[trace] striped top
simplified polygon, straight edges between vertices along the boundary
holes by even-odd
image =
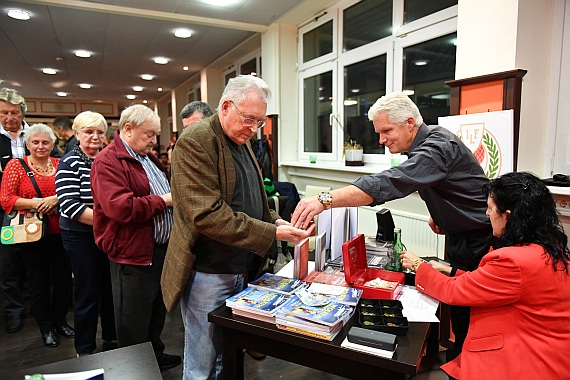
[[[122,140],[126,149],[132,157],[141,163],[146,173],[149,180],[150,189],[150,193],[154,195],[163,195],[171,192],[169,183],[164,172],[160,170],[152,160],[146,155],[140,155],[133,151],[126,141]],[[168,243],[173,224],[173,211],[172,207],[166,207],[164,213],[153,216],[154,232],[154,242],[157,244],[163,244]]]
[[[62,158],[58,166],[55,180],[56,192],[60,206],[60,228],[66,230],[92,232],[92,226],[76,221],[87,208],[93,208],[93,199],[91,191],[90,173],[91,169],[75,152],[71,151]]]

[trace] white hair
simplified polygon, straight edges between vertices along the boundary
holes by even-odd
[[[54,144],[57,139],[53,131],[48,125],[42,123],[38,123],[32,125],[28,128],[24,130],[24,137],[25,141],[29,143],[30,137],[33,135],[45,134],[49,136]]]
[[[271,91],[266,83],[261,78],[251,75],[240,75],[230,79],[223,92],[218,105],[218,111],[225,100],[233,101],[234,103],[239,104],[245,100],[250,92],[253,92],[257,94],[262,102],[267,104],[267,103],[271,98]]]
[[[423,123],[423,119],[417,106],[407,95],[402,92],[394,92],[381,97],[372,105],[368,112],[368,116],[371,121],[381,113],[386,112],[388,116],[388,120],[392,123],[395,123],[400,125],[404,125],[410,116],[414,119],[415,125],[419,127]]]

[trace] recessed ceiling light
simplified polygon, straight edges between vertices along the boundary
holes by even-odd
[[[355,100],[351,99],[347,99],[343,101],[345,106],[350,106],[358,104],[359,103]]]
[[[169,62],[167,58],[161,57],[157,57],[154,59],[154,63],[159,64],[167,64]]]
[[[403,90],[403,93],[408,96],[414,95],[415,91],[414,90],[406,89],[408,90]]]
[[[143,99],[143,103],[146,104],[149,102],[145,99],[144,101]]]
[[[125,97],[132,100],[136,98],[136,96],[134,95],[128,95]]]
[[[65,97],[68,95],[66,92],[57,92],[56,94],[58,95],[56,96]]]
[[[24,10],[20,9],[8,9],[7,12],[8,16],[15,19],[22,20],[29,20],[30,18],[30,13]]]
[[[446,93],[442,94],[437,94],[430,97],[433,99],[440,100],[444,100],[449,99],[450,95]]]
[[[192,31],[186,28],[179,28],[174,31],[174,35],[179,38],[188,38],[192,36]]]
[[[184,71],[188,71],[189,69],[189,67],[188,66],[184,66],[183,69]]]
[[[160,92],[164,91],[163,90],[162,86],[161,88],[160,86],[157,90]]]
[[[91,57],[92,53],[86,50],[77,50],[76,52],[75,50],[75,55],[78,57],[84,58],[88,58]]]
[[[154,79],[154,76],[153,76],[149,74],[145,74],[141,75],[141,77],[144,81],[145,80],[149,81]]]
[[[424,60],[417,60],[419,61],[415,61],[414,64],[417,66],[423,66],[428,64],[428,62]]]
[[[352,92],[350,93],[359,93],[360,91],[361,90],[356,88],[354,89],[349,90]]]
[[[85,89],[89,89],[93,86],[91,84],[83,83],[78,85],[80,86],[78,87]]]
[[[45,74],[51,75],[55,75],[57,72],[57,70],[50,68],[46,68],[41,71]]]
[[[138,92],[143,91],[143,87],[139,86],[134,86],[133,88],[133,92],[134,91]]]

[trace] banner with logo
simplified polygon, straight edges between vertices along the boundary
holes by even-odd
[[[493,179],[505,173],[512,172],[514,167],[514,137],[513,110],[503,110],[505,111],[490,112],[442,117],[438,117],[438,124],[460,137],[463,142],[469,147],[485,172],[488,178]]]

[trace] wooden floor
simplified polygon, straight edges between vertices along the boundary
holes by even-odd
[[[73,344],[73,339],[61,339],[59,347],[49,348],[44,346],[36,323],[32,316],[28,314],[25,319],[23,329],[17,333],[7,334],[4,329],[4,321],[2,317],[0,328],[0,380],[3,374],[48,363],[76,357],[76,353]],[[340,380],[344,378],[270,357],[257,362],[246,354],[245,359],[245,378],[249,380],[274,379],[309,380]],[[168,314],[162,338],[166,346],[165,353],[183,355],[183,326],[179,310]],[[441,361],[441,355],[434,358],[435,362],[423,361],[419,374],[412,379],[416,380],[444,380],[448,378],[442,371],[437,369]],[[164,380],[180,380],[182,376],[182,365],[162,373]],[[68,322],[73,326],[73,316],[71,311],[68,315]],[[98,346],[102,344],[101,336],[98,337]],[[99,347],[96,352],[100,351]]]

